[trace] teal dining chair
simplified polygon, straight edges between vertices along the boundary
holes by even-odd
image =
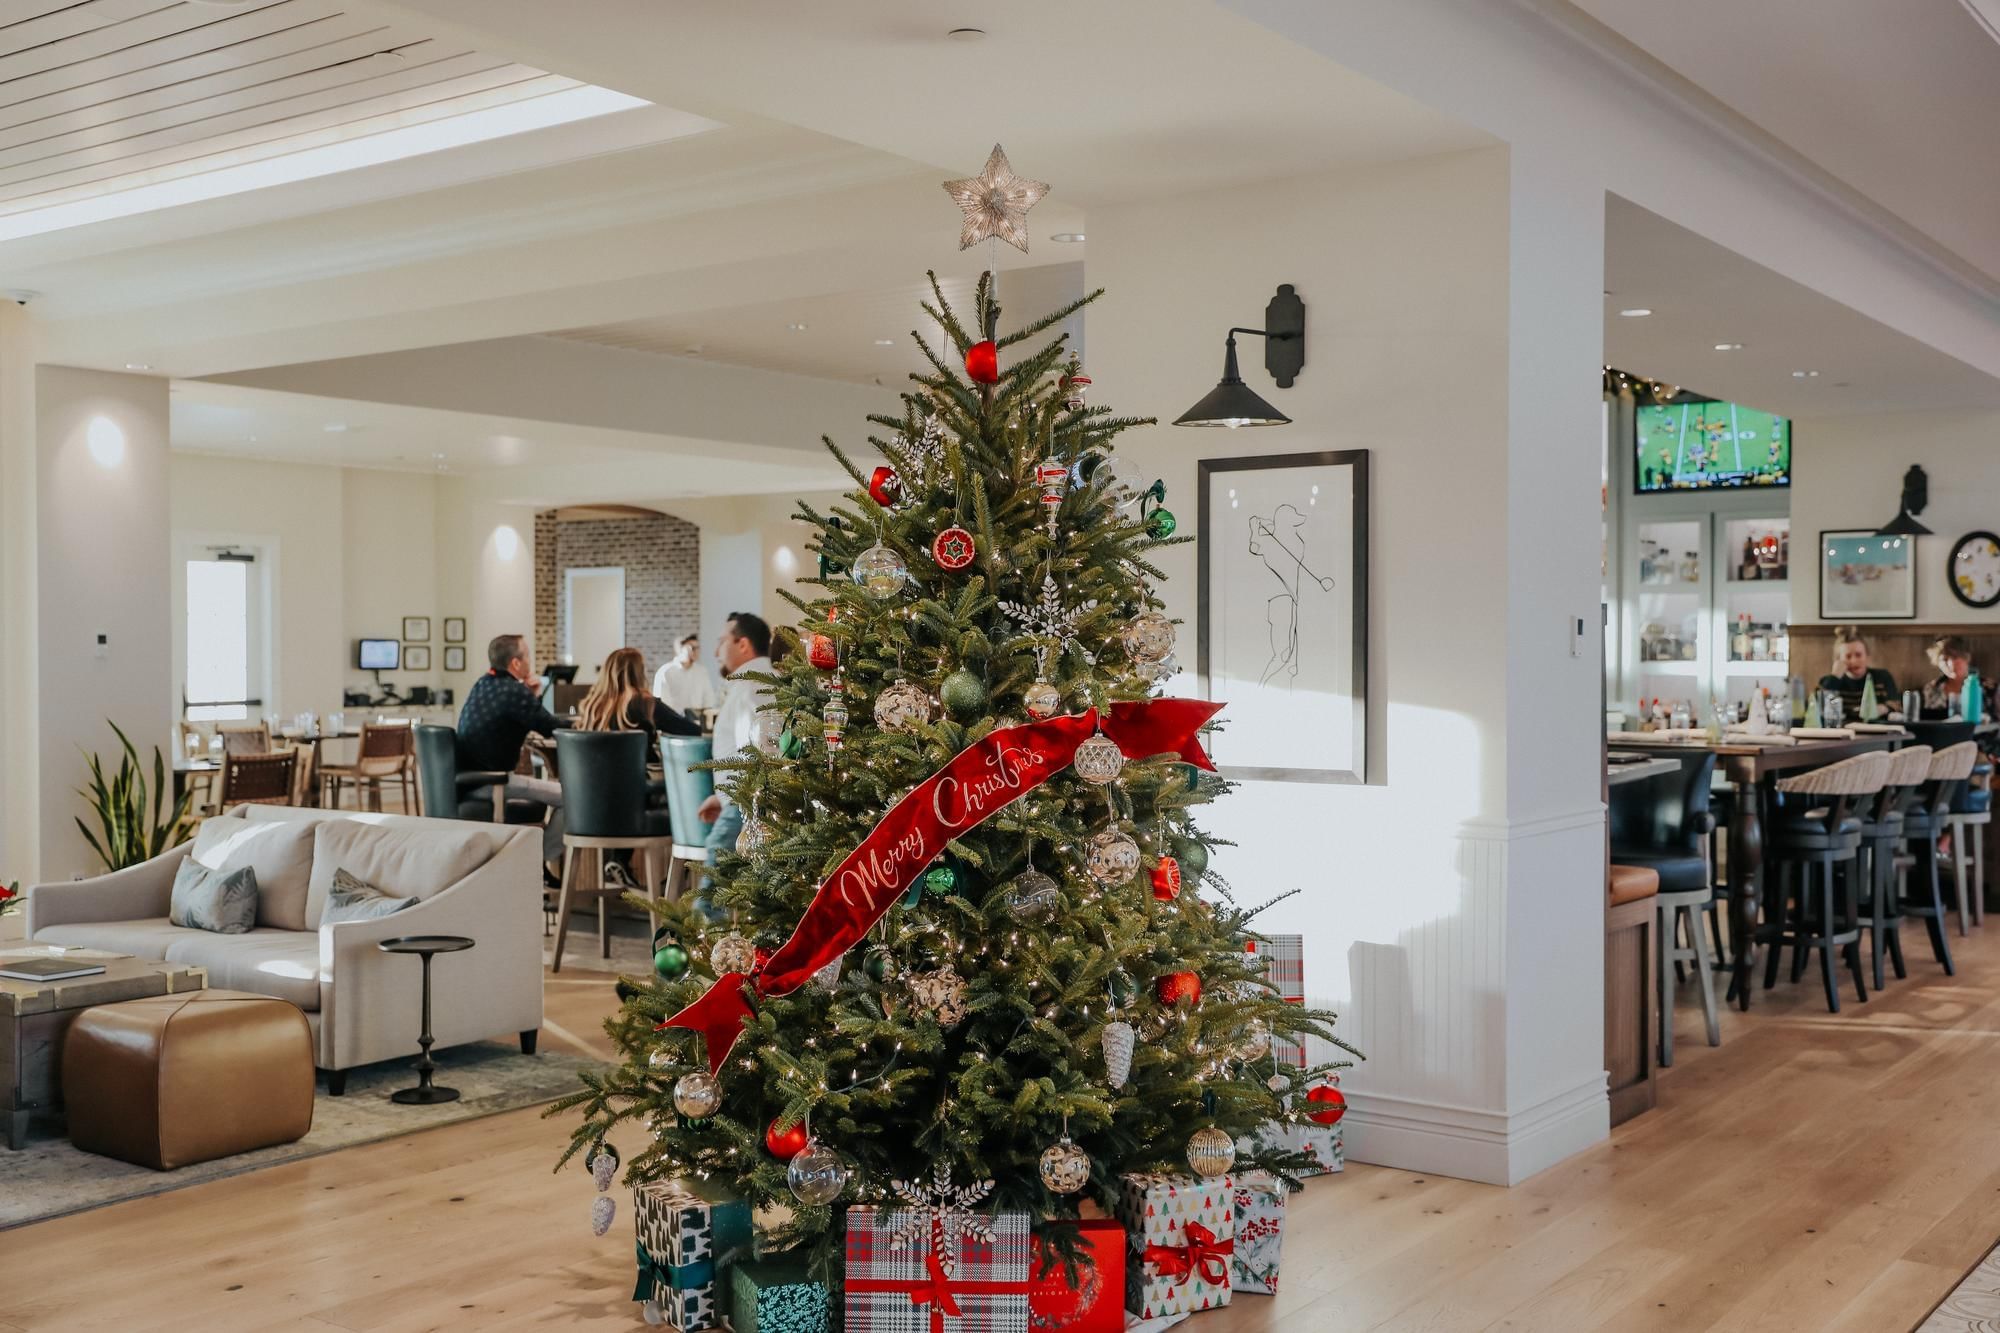
[[[715,790],[712,772],[696,767],[712,759],[712,743],[709,737],[660,736],[659,740],[672,838],[672,847],[664,895],[675,899],[697,886],[706,869],[707,853],[706,841],[711,825],[699,817],[699,808]]]

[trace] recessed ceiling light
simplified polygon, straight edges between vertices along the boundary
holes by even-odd
[[[127,362],[124,367],[129,371],[149,371],[153,367],[148,363]]]
[[[348,424],[343,422],[332,422],[326,424],[323,428],[326,433],[346,433],[349,429]]]
[[[432,454],[433,460],[444,461],[447,457],[446,453],[441,451],[434,451]]]
[[[881,347],[894,346],[894,340],[889,338],[879,338],[874,340],[874,345]]]
[[[1819,377],[1820,372],[1816,370],[1807,369],[1809,370],[1796,370],[1792,372],[1793,378],[1802,379],[1815,378]]]
[[[1086,239],[1086,234],[1081,232],[1064,232],[1051,235],[1049,239],[1053,242],[1060,243],[1083,243]]]
[[[1729,342],[1727,343],[1717,343],[1713,345],[1715,351],[1722,352],[1742,350],[1744,345],[1740,343]]]
[[[947,39],[958,42],[969,43],[975,43],[984,40],[987,35],[985,30],[974,27],[960,27],[949,30],[946,35]]]
[[[1635,307],[1622,309],[1617,312],[1620,317],[1631,318],[1647,317],[1653,314],[1651,308]]]
[[[787,327],[790,331],[797,332],[802,332],[808,330],[808,325],[803,322],[790,322]]]

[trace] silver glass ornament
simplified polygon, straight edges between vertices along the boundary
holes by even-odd
[[[836,957],[812,974],[812,983],[823,992],[833,992],[837,988],[844,960],[843,955]]]
[[[1039,1174],[1045,1186],[1053,1193],[1065,1195],[1078,1192],[1089,1179],[1091,1168],[1090,1157],[1065,1134],[1059,1141],[1044,1151],[1039,1162]]]
[[[1122,1089],[1129,1077],[1132,1060],[1136,1046],[1136,1032],[1130,1024],[1122,1020],[1111,1020],[1104,1025],[1100,1040],[1107,1071],[1107,1081],[1113,1090]]]
[[[1148,665],[1162,661],[1170,655],[1173,649],[1176,635],[1173,623],[1164,615],[1156,611],[1145,611],[1134,617],[1121,628],[1119,637],[1129,660],[1138,665]]]
[[[877,600],[886,600],[900,594],[906,585],[909,575],[907,563],[899,553],[882,545],[879,540],[855,559],[850,572],[852,581]]]
[[[1023,705],[1026,712],[1035,719],[1042,720],[1054,715],[1061,708],[1061,692],[1055,685],[1045,680],[1037,680],[1023,691]]]
[[[711,962],[718,976],[732,972],[748,974],[753,968],[755,961],[755,948],[748,939],[732,931],[716,941],[711,950]]]
[[[769,840],[769,830],[761,818],[753,814],[744,822],[735,844],[735,849],[739,854],[752,855],[763,847]]]
[[[873,717],[878,727],[887,732],[902,732],[929,721],[932,713],[932,700],[925,690],[911,682],[905,681],[889,685],[878,694],[873,707]]]
[[[1031,868],[1015,878],[1007,888],[1005,902],[1008,911],[1016,921],[1024,923],[1041,923],[1052,919],[1061,907],[1060,888],[1054,879]]]
[[[642,1303],[642,1318],[647,1325],[657,1327],[665,1324],[665,1313],[657,1301],[649,1299]]]
[[[716,1078],[706,1071],[696,1070],[681,1077],[675,1084],[672,1095],[674,1107],[679,1114],[691,1120],[701,1120],[713,1115],[721,1107],[722,1091]]]
[[[1254,1061],[1270,1053],[1271,1032],[1262,1020],[1252,1019],[1236,1040],[1230,1044],[1230,1054],[1240,1061]]]
[[[654,1049],[648,1056],[648,1066],[654,1073],[663,1073],[677,1063],[675,1056],[667,1049],[663,1047]]]
[[[814,1139],[809,1139],[805,1148],[792,1158],[787,1169],[787,1185],[801,1203],[814,1206],[827,1204],[839,1197],[849,1178],[850,1172],[837,1154]]]
[[[1091,473],[1090,482],[1101,487],[1104,498],[1112,505],[1121,521],[1134,515],[1150,483],[1140,466],[1125,455],[1113,453],[1102,460]]]
[[[1077,775],[1087,781],[1099,785],[1108,784],[1119,776],[1125,763],[1123,752],[1115,741],[1100,732],[1087,738],[1077,746],[1073,756],[1072,765]]]
[[[785,715],[780,710],[767,708],[758,711],[753,717],[751,728],[751,740],[758,750],[772,758],[781,757],[782,738],[786,727]]]
[[[1086,857],[1087,868],[1093,879],[1106,886],[1126,884],[1138,870],[1141,859],[1140,849],[1134,840],[1120,830],[1106,829],[1093,836],[1088,846]]]
[[[1155,684],[1168,679],[1177,674],[1181,668],[1175,656],[1171,653],[1157,662],[1138,664],[1136,669],[1140,676],[1150,682]]]
[[[1187,1146],[1187,1158],[1192,1169],[1204,1179],[1215,1179],[1227,1174],[1235,1164],[1235,1144],[1228,1134],[1219,1128],[1211,1125],[1198,1130],[1191,1136]]]

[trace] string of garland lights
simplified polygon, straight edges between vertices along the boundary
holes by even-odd
[[[1683,393],[1683,387],[1619,370],[1605,364],[1602,369],[1603,391],[1607,396],[1630,394],[1639,405],[1660,405],[1676,401]]]

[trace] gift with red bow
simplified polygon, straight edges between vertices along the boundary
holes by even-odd
[[[1232,1290],[1231,1264],[1235,1246],[1235,1186],[1228,1175],[1210,1181],[1169,1174],[1139,1173],[1123,1176],[1117,1216],[1126,1228],[1130,1246],[1126,1274],[1126,1309],[1142,1319],[1202,1311],[1230,1303]]]
[[[846,1333],[1029,1333],[1031,1245],[1029,1216],[1024,1212],[976,1213],[946,1206],[924,1209],[858,1207],[846,1210],[844,1304]]]

